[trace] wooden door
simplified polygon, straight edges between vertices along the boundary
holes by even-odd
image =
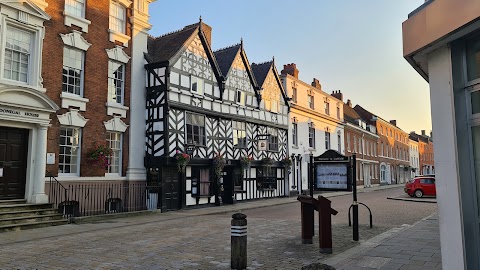
[[[23,199],[25,196],[26,174],[26,165],[28,138],[28,130],[0,127],[0,200],[11,199]]]
[[[163,186],[163,197],[164,205],[162,208],[167,211],[177,210],[181,208],[181,186],[180,182],[179,173],[176,167],[165,167],[163,170],[163,180],[162,178]]]

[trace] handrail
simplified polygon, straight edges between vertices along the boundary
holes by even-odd
[[[46,176],[50,178],[50,184],[49,182],[50,191],[49,198],[50,202],[52,202],[54,206],[58,208],[60,203],[63,202],[67,202],[69,201],[68,194],[68,189],[59,182],[54,175],[47,170],[46,171]],[[60,200],[59,195],[60,194],[56,193],[52,183],[52,178],[56,183],[57,185],[63,189],[65,198],[63,199],[65,200]],[[66,207],[67,206],[63,205],[63,216],[68,219],[71,219],[73,213],[66,213]]]
[[[52,179],[53,178],[57,183],[58,184],[65,190],[66,190],[68,189],[64,187],[56,178],[56,177],[47,170],[46,171],[48,174],[47,178],[48,176],[50,179],[50,183]]]

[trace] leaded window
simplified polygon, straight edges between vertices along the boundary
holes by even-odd
[[[4,70],[4,78],[9,80],[20,81],[18,82],[28,83],[28,79],[30,60],[30,52],[32,48],[33,39],[33,35],[26,31],[7,25],[6,30],[6,43],[5,47]]]
[[[59,159],[59,173],[62,174],[74,175],[78,175],[79,170],[80,152],[80,144],[81,146],[80,137],[80,129],[76,127],[72,127],[62,126],[60,129]]]
[[[274,128],[268,128],[268,134],[270,135],[268,141],[269,139],[269,151],[278,151],[279,147],[278,146],[278,129]]]
[[[244,122],[233,121],[232,123],[233,129],[233,138],[234,146],[238,148],[246,148],[247,144],[246,129],[246,123]]]
[[[125,8],[121,5],[117,3],[111,1],[110,6],[110,18],[109,22],[110,26],[109,26],[111,30],[122,33],[125,33],[125,24],[126,12]]]
[[[64,47],[63,62],[63,74],[62,91],[65,92],[77,95],[82,95],[83,73],[83,60],[84,52],[79,50],[67,47]]]
[[[188,113],[186,113],[186,127],[187,143],[189,144],[202,145],[206,145],[205,136],[205,116],[196,114]]]
[[[66,0],[65,3],[65,12],[68,14],[83,18],[84,16],[84,14],[85,0]]]
[[[122,134],[118,132],[107,132],[106,138],[107,144],[107,145],[111,150],[111,154],[108,158],[108,162],[109,164],[107,168],[107,173],[112,173],[121,174],[121,159],[122,153],[121,142]]]
[[[123,97],[124,92],[125,70],[125,64],[110,60],[108,68],[108,100],[120,104],[124,103]]]

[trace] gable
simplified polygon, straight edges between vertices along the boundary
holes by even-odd
[[[14,10],[19,10],[16,12],[9,12],[10,17],[21,21],[28,22],[29,20],[29,15],[37,18],[43,20],[49,20],[51,17],[44,11],[39,7],[30,1],[26,0],[25,1],[11,0],[1,1],[0,5],[4,5]],[[2,9],[2,13],[4,12]]]
[[[248,93],[254,93],[254,87],[251,82],[248,70],[242,58],[240,50],[235,57],[231,67],[228,73],[226,82],[226,86],[236,89],[241,90]]]

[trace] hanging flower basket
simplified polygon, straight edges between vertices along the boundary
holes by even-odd
[[[289,157],[285,157],[287,158],[282,159],[282,162],[286,168],[287,168],[291,167],[292,163],[292,161]]]
[[[87,160],[89,164],[90,165],[106,169],[110,165],[109,160],[109,158],[112,154],[112,150],[108,147],[107,146],[102,144],[98,144],[98,146],[95,142],[94,147],[91,151],[87,153]]]
[[[262,164],[267,167],[269,167],[273,165],[273,159],[270,158],[270,157],[266,157],[262,159]]]
[[[221,154],[217,153],[213,159],[213,164],[214,172],[217,177],[220,177],[226,164],[226,160]]]
[[[240,158],[240,162],[242,169],[244,169],[249,168],[251,163],[253,159],[251,156],[247,156],[249,157],[242,157]]]
[[[191,156],[185,153],[180,153],[178,150],[177,153],[175,156],[175,157],[177,161],[177,165],[179,173],[184,171],[186,166],[190,160]]]

